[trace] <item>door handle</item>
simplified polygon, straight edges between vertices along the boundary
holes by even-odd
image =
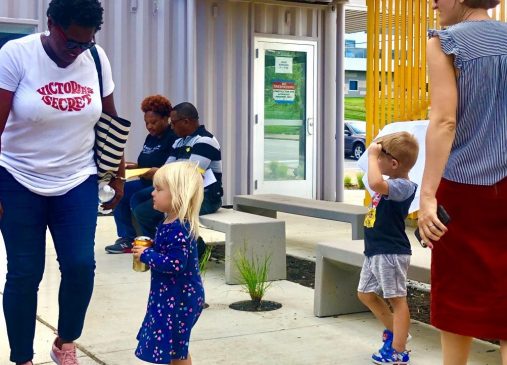
[[[309,135],[313,135],[314,121],[313,122],[314,118],[312,117],[308,117],[306,121],[306,127],[308,136]]]

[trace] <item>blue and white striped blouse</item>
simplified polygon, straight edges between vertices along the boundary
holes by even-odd
[[[507,176],[507,23],[488,20],[459,23],[444,30],[429,30],[429,37],[439,36],[444,53],[454,56],[454,65],[460,71],[457,78],[458,90],[458,102],[456,135],[444,174],[444,178],[461,183],[479,185],[492,185]]]

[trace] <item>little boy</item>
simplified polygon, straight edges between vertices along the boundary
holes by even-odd
[[[409,180],[408,174],[417,159],[419,147],[414,136],[406,132],[399,132],[381,137],[372,143],[368,149],[368,184],[375,193],[370,209],[365,219],[365,259],[361,272],[358,293],[359,298],[385,326],[383,337],[384,344],[378,352],[372,355],[373,362],[377,364],[409,364],[409,354],[406,348],[410,318],[406,297],[407,291],[406,286],[407,272],[410,261],[411,247],[405,231],[405,220],[418,185]],[[390,178],[385,181],[382,175],[386,175]],[[391,310],[385,300],[389,302]]]

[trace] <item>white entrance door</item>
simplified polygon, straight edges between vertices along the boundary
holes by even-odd
[[[311,198],[315,197],[314,162],[315,129],[316,75],[316,42],[284,40],[264,38],[255,38],[254,88],[254,112],[253,155],[253,193],[272,193]]]

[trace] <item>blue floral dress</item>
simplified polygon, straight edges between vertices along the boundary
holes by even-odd
[[[188,227],[178,220],[169,224],[160,224],[157,229],[153,247],[145,250],[142,254],[140,260],[151,267],[151,284],[146,313],[142,326],[137,336],[139,343],[135,353],[138,358],[151,363],[160,364],[169,364],[172,359],[186,359],[188,355],[188,349],[191,330],[201,314],[204,303],[204,291],[200,275],[196,240],[189,233]]]

